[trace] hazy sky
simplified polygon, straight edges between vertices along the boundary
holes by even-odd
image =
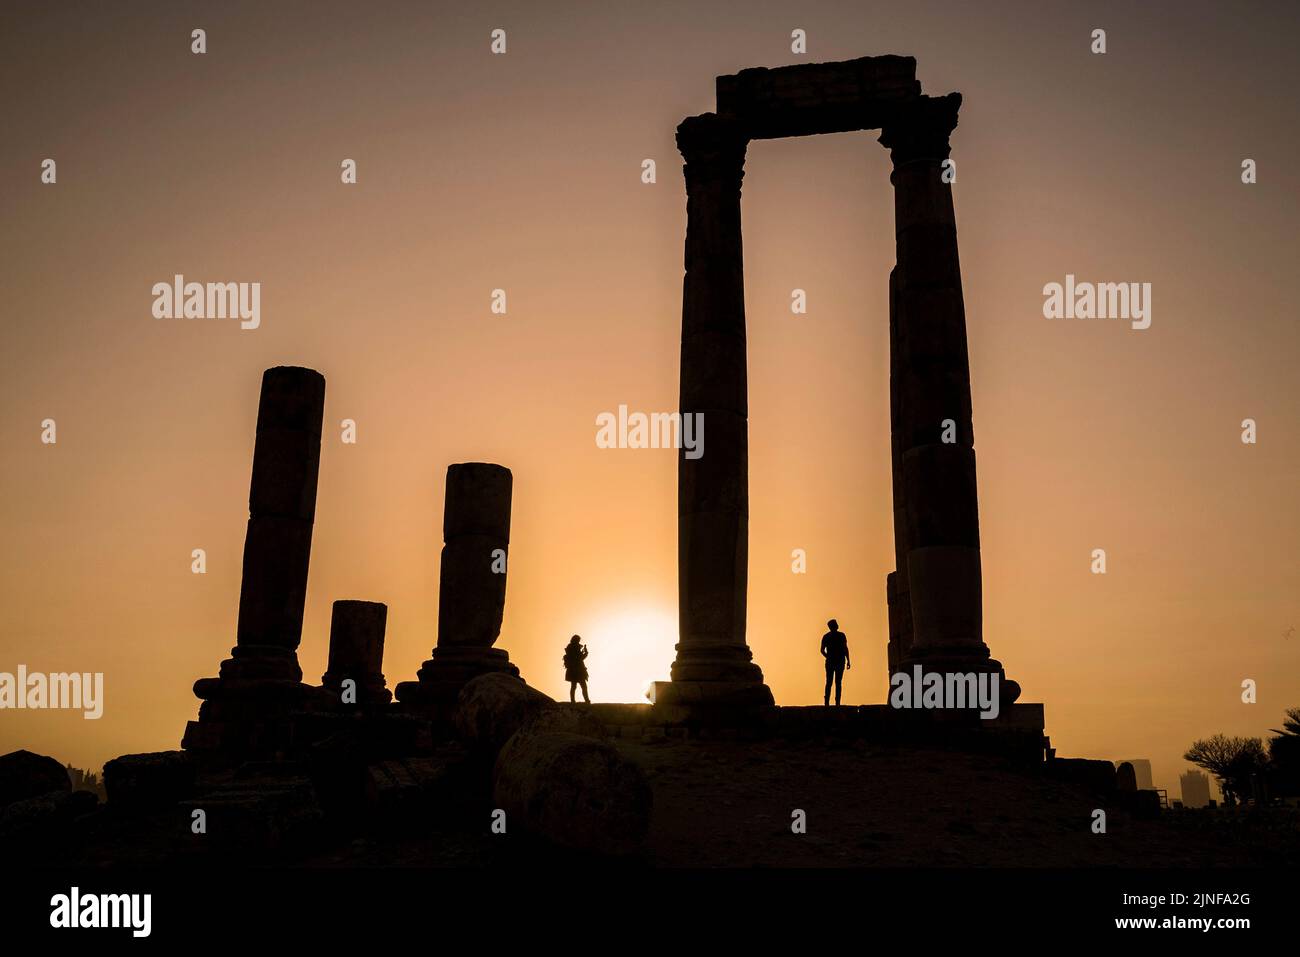
[[[915,56],[926,93],[963,92],[954,184],[971,352],[985,585],[985,640],[1031,701],[1046,702],[1048,733],[1063,756],[1152,759],[1157,785],[1174,789],[1185,745],[1210,733],[1263,734],[1300,700],[1300,529],[1296,302],[1297,8],[1292,4],[802,3],[409,4],[7,3],[0,12],[0,238],[4,267],[0,503],[0,670],[105,672],[106,714],[0,711],[0,753],[22,746],[91,768],[120,753],[174,748],[198,706],[190,684],[214,673],[233,644],[260,373],[273,364],[309,365],[327,376],[326,427],[301,661],[308,681],[324,672],[331,601],[355,597],[388,603],[388,686],[413,677],[435,642],[443,478],[450,462],[499,461],[515,473],[511,563],[502,646],[537,688],[563,695],[562,644],[576,630],[588,643],[595,700],[635,700],[647,680],[666,676],[676,638],[676,467],[672,451],[597,449],[598,412],[676,408],[684,206],[675,124],[713,107],[713,77],[743,68],[893,53]],[[743,181],[752,450],[749,642],[780,704],[820,702],[824,620],[838,617],[854,652],[846,703],[885,700],[885,575],[893,568],[888,417],[887,277],[894,258],[889,158],[871,132],[752,144]],[[1152,326],[1043,319],[1043,285],[1070,274],[1087,281],[1152,283]],[[151,286],[179,272],[193,281],[261,282],[261,325],[153,319]],[[808,291],[808,315],[790,314],[791,289]],[[791,574],[791,549],[807,550],[808,574]],[[488,52],[493,28],[507,30],[507,54]],[[507,290],[508,314],[489,312],[492,289]],[[207,550],[208,574],[190,573],[192,549]],[[1108,574],[1090,573],[1092,549],[1106,549]],[[1242,159],[1258,161],[1258,184],[1241,183]],[[357,160],[358,184],[339,182],[344,158]],[[1258,704],[1240,702],[1243,679],[1258,681]],[[207,54],[190,53],[193,28],[207,30]],[[794,28],[807,30],[808,54],[790,53]],[[1258,421],[1258,444],[1240,442],[1245,417]],[[57,445],[40,443],[44,418],[57,420]],[[57,184],[39,182],[44,158],[57,160]],[[357,444],[340,442],[342,419],[357,421]],[[1089,52],[1096,27],[1107,30],[1107,54]],[[640,182],[644,158],[657,161],[658,183]]]

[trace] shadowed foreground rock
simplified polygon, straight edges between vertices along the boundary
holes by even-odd
[[[194,789],[196,773],[193,758],[187,751],[167,751],[124,755],[107,762],[103,768],[105,793],[115,809],[135,809],[165,807],[189,796]]]
[[[454,719],[455,728],[462,741],[477,753],[495,756],[513,735],[524,729],[535,732],[546,731],[560,731],[601,739],[605,736],[603,723],[587,709],[563,705],[519,679],[503,674],[488,674],[475,679],[467,684],[459,696]]]
[[[557,845],[574,850],[614,855],[630,854],[640,848],[648,831],[652,804],[651,790],[643,771],[606,742],[570,732],[526,729],[512,736],[498,756],[495,767],[493,793],[496,806],[505,811],[508,825],[541,837]]]
[[[36,797],[55,791],[68,793],[71,789],[71,782],[66,769],[54,758],[24,750],[19,750],[0,756],[0,809],[14,802]]]
[[[393,759],[372,764],[366,769],[365,800],[371,819],[383,827],[399,827],[408,825],[410,819],[464,806],[473,784],[467,775],[461,754],[445,750],[441,754],[428,757]]]
[[[78,791],[56,790],[11,803],[0,812],[0,846],[12,848],[38,844],[48,844],[53,841],[70,839],[70,826],[75,820],[95,810],[98,804],[98,797],[92,792],[82,790]]]
[[[555,703],[550,697],[526,684],[522,679],[503,673],[492,673],[477,677],[466,684],[458,697],[454,720],[457,733],[473,750],[495,754],[519,730]]]
[[[1113,794],[1117,788],[1117,772],[1115,767],[1110,761],[1087,759],[1056,758],[1045,765],[1045,770],[1048,775],[1059,780],[1071,782],[1098,794],[1107,795]]]
[[[177,849],[188,853],[247,860],[278,853],[295,854],[323,846],[325,817],[316,790],[308,777],[257,768],[247,773],[241,772],[232,780],[206,790],[203,795],[177,804]],[[196,835],[191,827],[195,811],[203,811],[207,832]],[[210,835],[221,835],[215,841]]]

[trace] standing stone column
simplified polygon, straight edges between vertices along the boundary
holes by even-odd
[[[257,421],[237,629],[237,643],[216,678],[199,679],[193,688],[203,702],[199,721],[187,727],[185,747],[237,750],[275,750],[282,730],[269,726],[292,710],[308,705],[316,690],[303,683],[296,650],[300,642],[317,490],[325,384],[324,377],[312,369],[276,366],[263,374]]]
[[[960,93],[937,98],[922,96],[897,107],[883,129],[879,141],[891,150],[895,196],[897,262],[891,284],[891,393],[895,466],[895,534],[899,565],[893,596],[910,595],[910,641],[896,649],[906,670],[920,663],[924,672],[1003,672],[983,642],[980,553],[968,351],[953,203],[942,165],[950,151],[949,137],[957,122]],[[1013,681],[1003,683],[1004,700],[1014,700],[1020,689]]]
[[[322,686],[344,697],[343,681],[352,680],[355,697],[351,703],[363,707],[388,705],[393,695],[387,688],[382,668],[387,606],[381,603],[351,600],[338,600],[333,603],[327,671],[322,677]]]
[[[746,642],[748,514],[748,471],[746,346],[740,196],[747,139],[734,120],[706,114],[685,119],[677,129],[677,145],[685,160],[687,219],[683,297],[680,391],[680,414],[702,416],[703,455],[693,459],[679,449],[679,640],[669,682],[655,683],[655,703],[761,707],[774,702]]]
[[[906,572],[906,558],[908,550],[906,511],[902,478],[902,422],[904,418],[901,391],[906,370],[902,366],[898,340],[899,314],[897,294],[899,271],[896,266],[890,273],[889,293],[890,389],[892,508],[895,539],[896,571],[887,575],[888,638],[887,663],[889,677],[900,669],[910,650],[912,638],[911,607]]]
[[[511,470],[499,465],[484,463],[451,464],[447,472],[443,528],[444,545],[441,556],[438,633],[431,659],[424,663],[415,681],[401,682],[395,690],[398,701],[416,710],[443,713],[453,707],[460,690],[471,679],[487,672],[504,672],[518,677],[518,668],[510,662],[506,651],[492,647],[501,631],[504,610],[512,492]]]

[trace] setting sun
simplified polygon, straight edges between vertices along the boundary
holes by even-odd
[[[587,663],[593,700],[644,703],[650,682],[668,679],[677,637],[678,626],[675,613],[665,608],[636,605],[603,610],[594,616],[589,631],[580,634],[589,651]]]

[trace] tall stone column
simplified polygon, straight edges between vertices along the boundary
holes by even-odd
[[[315,689],[303,683],[296,652],[301,636],[318,480],[325,381],[316,370],[294,367],[274,367],[263,374],[257,421],[237,629],[237,643],[216,678],[199,679],[193,689],[203,702],[199,721],[187,727],[185,747],[233,750],[274,750],[280,746],[283,729],[273,727],[276,720],[310,704]]]
[[[747,139],[735,121],[711,113],[685,119],[677,129],[677,145],[685,160],[687,219],[683,297],[680,387],[681,415],[702,417],[703,454],[694,459],[679,449],[678,550],[679,580],[679,640],[669,682],[655,683],[655,704],[689,704],[729,706],[764,706],[774,702],[746,642],[748,534],[748,465],[746,347],[740,196]]]
[[[907,538],[907,516],[902,478],[902,422],[904,418],[901,391],[906,371],[902,364],[898,341],[899,315],[897,294],[899,271],[896,266],[890,273],[889,293],[890,389],[892,509],[895,538],[896,571],[889,573],[886,582],[888,617],[887,667],[889,677],[898,671],[910,650],[912,637],[910,598],[906,569],[906,557],[909,550]]]
[[[387,688],[382,668],[387,609],[385,604],[367,601],[339,600],[333,603],[328,656],[328,670],[322,677],[322,686],[346,699],[344,681],[351,680],[354,694],[351,703],[362,707],[383,706],[391,702],[392,694]]]
[[[897,107],[884,126],[879,141],[892,151],[897,263],[891,282],[891,393],[895,471],[895,529],[898,570],[891,598],[909,595],[911,640],[898,646],[899,662],[908,671],[917,663],[927,672],[1003,672],[983,641],[980,548],[968,350],[952,194],[943,169],[961,101],[960,93],[937,98],[922,96]],[[1020,689],[1014,682],[1003,682],[1004,700],[1014,700]]]
[[[518,668],[510,662],[506,651],[492,647],[501,631],[504,610],[512,492],[512,472],[499,465],[484,463],[452,464],[447,471],[443,528],[444,546],[441,553],[438,635],[432,656],[418,672],[418,680],[399,683],[395,694],[400,703],[418,711],[445,713],[454,705],[460,690],[470,679],[489,672],[504,672],[518,677]]]

